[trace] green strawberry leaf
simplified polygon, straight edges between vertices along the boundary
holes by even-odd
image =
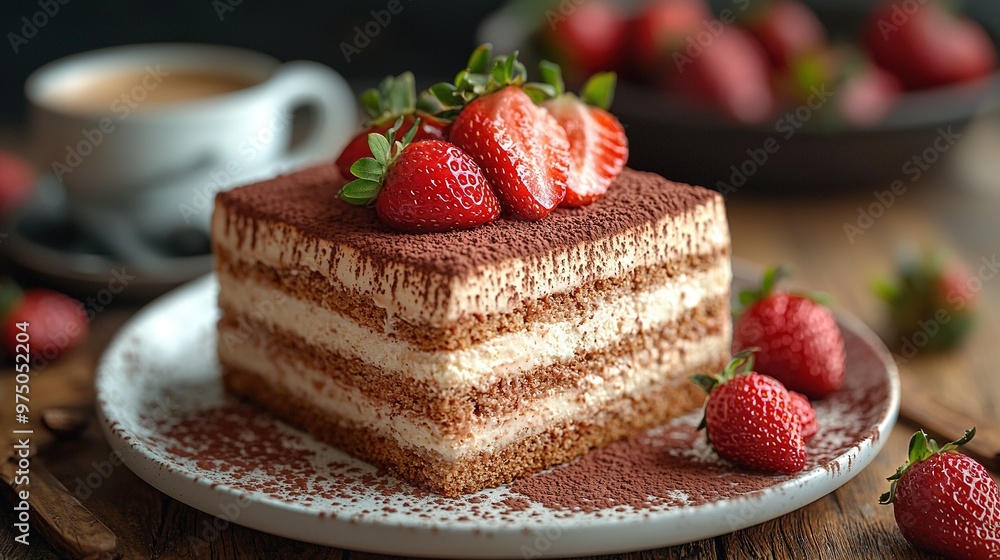
[[[547,60],[542,60],[539,64],[539,73],[543,83],[553,87],[555,91],[553,96],[559,96],[565,93],[565,84],[561,73],[561,69],[559,65]]]
[[[351,166],[350,171],[355,177],[372,181],[377,182],[381,181],[385,167],[375,159],[370,157],[366,157],[358,160]]]
[[[382,115],[384,111],[378,90],[374,89],[369,89],[361,93],[359,97],[362,106],[371,121],[377,119]]]
[[[717,378],[714,376],[703,374],[697,374],[689,378],[692,382],[707,393],[710,393],[719,384]]]
[[[549,84],[532,82],[523,85],[522,89],[536,104],[552,98],[556,96],[556,88]]]
[[[930,449],[927,434],[922,430],[918,430],[910,439],[908,447],[908,463],[912,465],[916,463],[930,455]]]
[[[23,297],[23,291],[18,284],[9,278],[4,277],[0,279],[0,320],[5,319]]]
[[[351,204],[363,206],[372,204],[377,196],[381,186],[378,182],[365,179],[357,179],[343,186],[338,196],[343,200]]]
[[[609,109],[613,100],[614,91],[616,83],[616,74],[613,72],[606,72],[593,75],[586,83],[581,90],[581,97],[585,103],[607,110]]]
[[[455,85],[446,82],[442,82],[432,86],[429,90],[434,97],[445,107],[453,107],[462,105],[464,101],[457,93],[458,89]]]
[[[375,160],[384,167],[387,166],[390,156],[391,144],[387,137],[376,133],[370,133],[368,136],[368,143]]]
[[[485,74],[489,69],[493,58],[492,51],[492,44],[488,43],[484,43],[475,49],[469,59],[467,66],[467,70],[472,73],[481,74]]]

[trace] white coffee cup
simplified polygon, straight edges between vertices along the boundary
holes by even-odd
[[[268,55],[234,47],[213,45],[164,43],[121,46],[73,55],[45,65],[30,76],[24,88],[31,107],[31,130],[38,157],[64,186],[73,211],[81,210],[85,221],[95,221],[94,216],[121,212],[153,215],[167,227],[183,217],[185,203],[200,211],[216,190],[231,187],[245,179],[287,170],[334,158],[357,128],[357,109],[349,85],[333,70],[316,62],[298,61],[283,64]],[[292,147],[292,111],[305,106],[312,116],[308,134]],[[199,217],[199,226],[208,221]]]

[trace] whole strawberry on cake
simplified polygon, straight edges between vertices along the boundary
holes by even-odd
[[[451,496],[498,485],[548,468],[697,408],[704,397],[687,377],[721,370],[730,361],[730,240],[721,195],[625,168],[628,150],[624,129],[608,109],[615,76],[596,75],[578,95],[565,92],[557,66],[543,63],[540,82],[530,82],[516,54],[496,57],[483,45],[451,82],[437,85],[387,114],[393,123],[372,121],[349,148],[348,178],[332,163],[219,194],[212,225],[220,290],[219,354],[225,388],[336,446],[417,485]],[[428,118],[441,137],[419,137]],[[370,103],[393,88],[363,94]]]

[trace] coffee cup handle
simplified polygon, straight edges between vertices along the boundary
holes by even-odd
[[[357,129],[358,117],[352,90],[343,78],[331,68],[312,61],[292,61],[282,65],[272,79],[277,92],[279,106],[290,113],[295,108],[306,106],[314,108],[316,121],[311,130],[309,136],[290,148],[282,159],[282,167],[291,170],[307,165],[335,158]]]

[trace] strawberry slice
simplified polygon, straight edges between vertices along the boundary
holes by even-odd
[[[480,168],[470,156],[453,144],[440,140],[428,140],[411,143],[419,126],[419,120],[400,142],[395,142],[395,134],[404,123],[401,117],[385,136],[373,133],[368,138],[373,158],[361,158],[351,166],[351,172],[359,178],[344,186],[338,195],[344,200],[355,205],[374,205],[380,219],[387,225],[398,230],[411,233],[439,232],[477,227],[499,218],[500,209],[499,204]]]
[[[569,147],[566,134],[555,118],[536,105],[524,91],[514,86],[509,86],[471,102],[458,116],[452,126],[450,138],[455,144],[467,151],[480,166],[493,186],[505,212],[516,218],[524,220],[538,220],[545,217],[565,199],[570,164]]]
[[[570,165],[569,144],[565,132],[553,116],[535,103],[555,95],[555,89],[547,84],[525,83],[526,69],[517,59],[517,52],[505,57],[491,58],[491,45],[483,45],[474,51],[467,68],[456,76],[454,83],[440,83],[429,89],[445,109],[438,115],[444,118],[455,115],[448,138],[472,156],[491,183],[505,213],[516,219],[537,220],[545,217],[565,199]]]
[[[558,95],[553,99],[543,102],[542,106],[556,119],[566,132],[570,148],[570,165],[566,196],[561,206],[576,207],[589,204],[603,195],[624,167],[628,157],[628,141],[623,127],[616,117],[606,110],[610,106],[616,77],[614,73],[595,74],[582,89],[581,97],[563,91],[563,84],[558,65],[542,61],[541,70],[544,81],[551,84],[556,88]]]

